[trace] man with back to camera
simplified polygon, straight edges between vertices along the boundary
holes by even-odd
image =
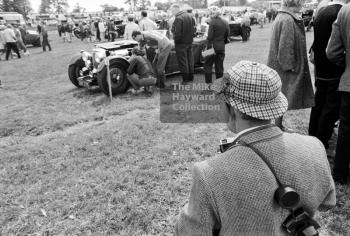
[[[345,71],[341,76],[338,90],[341,94],[340,113],[340,119],[336,152],[334,168],[334,177],[335,181],[345,185],[348,181],[350,157],[350,91],[350,26],[350,4],[346,4],[341,9],[338,14],[337,18],[333,25],[330,39],[326,51],[328,59],[335,64],[339,66],[345,66]]]
[[[135,31],[139,31],[140,29],[139,25],[138,25],[134,22],[134,18],[135,18],[133,14],[129,14],[128,17],[128,22],[125,27],[124,34],[124,39],[127,40],[133,40],[132,35],[133,32]]]
[[[161,88],[165,88],[165,68],[167,60],[173,45],[171,41],[167,38],[167,36],[160,33],[156,31],[145,31],[141,32],[139,31],[135,31],[132,33],[132,37],[134,40],[139,42],[141,47],[147,46],[155,49],[156,51],[155,62],[155,67],[157,75],[157,87]]]
[[[336,19],[339,11],[347,0],[334,0],[327,5],[319,9],[318,13],[315,18],[313,23],[314,31],[314,41],[311,47],[314,53],[315,79],[315,104],[311,110],[309,126],[309,134],[318,138],[324,145],[326,149],[330,148],[328,142],[332,136],[335,122],[339,119],[340,95],[338,89],[340,78],[344,71],[345,67],[343,66],[338,66],[328,60],[326,53],[326,49],[332,30],[332,24]]]
[[[171,9],[172,13],[175,17],[174,23],[172,25],[171,32],[172,32],[175,45],[175,49],[178,63],[181,74],[183,79],[182,83],[186,84],[194,80],[194,61],[192,49],[193,38],[195,33],[195,23],[194,19],[190,14],[185,11],[180,11],[180,6],[177,4],[173,4],[170,9]]]
[[[149,18],[146,11],[142,11],[141,14],[142,18],[140,22],[139,21],[139,26],[141,31],[145,31],[156,30],[157,28],[157,26],[155,22],[150,19]]]
[[[247,61],[240,61],[230,69],[224,77],[215,81],[212,88],[223,103],[223,112],[228,129],[235,134],[234,138],[226,139],[221,146],[221,153],[210,159],[194,164],[193,172],[193,182],[188,204],[182,209],[175,228],[175,235],[189,236],[194,235],[219,235],[223,236],[239,235],[274,236],[289,235],[281,224],[292,214],[274,199],[276,190],[283,186],[288,186],[296,191],[300,197],[299,204],[293,207],[302,207],[304,215],[308,214],[308,222],[312,222],[312,218],[317,210],[324,210],[334,206],[336,202],[335,188],[325,150],[321,142],[316,138],[299,134],[282,132],[280,128],[272,124],[276,118],[281,116],[287,111],[288,103],[286,98],[281,92],[281,80],[277,72],[263,64]],[[316,226],[311,226],[301,230],[309,230],[314,233]]]

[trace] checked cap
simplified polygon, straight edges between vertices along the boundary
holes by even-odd
[[[219,97],[223,100],[243,113],[256,118],[264,120],[274,119],[282,116],[286,111],[288,107],[288,102],[285,96],[281,92],[281,87],[282,85],[281,80],[277,72],[266,65],[255,62],[247,61],[240,61],[227,71],[223,78],[216,80],[211,88],[219,95]]]

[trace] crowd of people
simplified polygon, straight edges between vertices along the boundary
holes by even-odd
[[[232,66],[224,73],[225,48],[229,40],[230,30],[227,20],[218,7],[209,7],[208,14],[201,19],[189,10],[182,10],[178,4],[173,4],[170,9],[173,16],[167,21],[167,15],[161,15],[159,26],[147,16],[147,12],[141,12],[141,18],[137,22],[134,15],[129,15],[124,34],[125,39],[138,41],[140,46],[133,48],[126,76],[133,88],[131,92],[136,93],[142,90],[152,94],[153,85],[165,90],[165,66],[171,50],[174,46],[183,85],[191,85],[194,81],[194,63],[192,47],[198,24],[203,19],[209,26],[205,36],[207,40],[206,50],[213,51],[205,57],[204,68],[204,80],[223,103],[225,120],[230,131],[235,134],[235,139],[225,139],[220,146],[220,155],[195,164],[193,172],[193,183],[189,201],[181,212],[176,225],[176,235],[234,235],[239,232],[257,235],[301,235],[317,235],[318,224],[312,218],[318,210],[328,209],[336,205],[335,183],[348,184],[350,157],[350,50],[350,6],[347,0],[335,0],[323,4],[314,16],[314,41],[311,47],[309,57],[306,43],[305,26],[299,14],[304,0],[282,0],[282,7],[277,13],[269,13],[268,19],[274,19],[267,62],[265,64],[243,60]],[[288,110],[297,110],[311,107],[309,136],[296,133],[285,126],[283,118]],[[102,41],[102,35],[113,42],[113,21],[98,19],[89,23],[82,21],[79,32],[89,31],[96,41]],[[22,43],[18,38],[22,35],[9,25],[1,28],[2,39],[5,44],[7,60],[12,49],[20,56],[18,47],[25,50]],[[327,157],[327,153],[334,126],[339,120],[339,130],[335,156],[335,163],[332,172]],[[64,24],[59,27],[59,34],[70,43],[74,27]],[[313,89],[308,60],[315,64],[315,93]],[[152,62],[147,59],[144,50],[148,48],[153,48],[157,54]],[[48,45],[50,49],[44,27],[39,30],[43,36],[43,48]],[[215,64],[215,81],[211,70]],[[165,35],[154,29],[166,30]]]
[[[334,0],[319,9],[314,22],[314,41],[311,48],[315,67],[316,92],[314,93],[308,61],[308,52],[306,44],[305,26],[300,14],[303,0],[283,0],[283,5],[276,16],[272,31],[267,65],[249,61],[242,61],[231,67],[224,73],[225,45],[228,41],[229,29],[228,24],[217,7],[209,7],[209,27],[207,36],[207,49],[213,48],[213,52],[204,59],[205,81],[224,103],[224,114],[229,129],[236,134],[233,140],[226,139],[221,146],[221,155],[195,164],[193,172],[193,183],[189,201],[181,212],[176,225],[176,235],[232,235],[238,232],[265,235],[318,235],[319,224],[313,219],[316,211],[332,208],[336,203],[335,184],[348,184],[350,153],[350,111],[349,81],[350,59],[348,55],[350,36],[350,5],[343,6],[348,0]],[[136,29],[131,34],[132,38],[140,43],[140,47],[134,48],[130,61],[132,66],[128,71],[128,78],[135,90],[143,86],[149,88],[155,84],[161,88],[167,87],[164,81],[164,67],[172,43],[167,36],[152,31],[152,24],[147,23],[148,28]],[[192,45],[196,29],[195,19],[191,13],[180,9],[175,3],[171,8],[175,19],[164,27],[169,27],[182,77],[182,84],[186,85],[194,83]],[[312,108],[309,131],[309,136],[296,133],[284,126],[283,118],[288,110],[296,110],[306,108]],[[327,155],[334,126],[340,120],[336,151],[333,171],[331,171]],[[153,62],[154,68],[144,55],[144,46],[156,49],[158,60]],[[297,197],[289,202],[284,202],[286,196],[292,192]],[[212,67],[215,63],[215,81],[212,80]]]

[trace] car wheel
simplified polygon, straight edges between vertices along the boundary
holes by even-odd
[[[68,73],[70,81],[77,87],[79,88],[83,86],[80,86],[78,81],[78,77],[80,77],[80,72],[85,65],[84,61],[80,58],[76,60],[75,63],[70,65],[68,69]]]
[[[126,92],[127,89],[129,85],[129,82],[127,78],[126,71],[128,67],[128,66],[127,62],[119,61],[115,62],[110,63],[110,71],[111,83],[112,95],[120,94]],[[109,96],[109,91],[107,73],[107,68],[108,67],[104,66],[101,71],[97,74],[98,84],[100,88],[105,94]]]

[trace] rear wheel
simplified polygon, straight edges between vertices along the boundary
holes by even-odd
[[[70,81],[77,87],[79,88],[83,86],[80,86],[78,81],[78,77],[80,77],[80,72],[85,65],[84,60],[83,62],[82,58],[80,58],[76,60],[74,64],[70,65],[68,69],[68,73]]]
[[[111,83],[112,95],[120,94],[125,92],[129,86],[129,82],[127,78],[126,71],[128,67],[128,66],[127,62],[121,61],[114,61],[116,62],[111,62],[110,67],[110,73]],[[107,73],[107,68],[105,65],[102,70],[97,74],[98,84],[101,89],[105,94],[109,96],[109,91]]]

